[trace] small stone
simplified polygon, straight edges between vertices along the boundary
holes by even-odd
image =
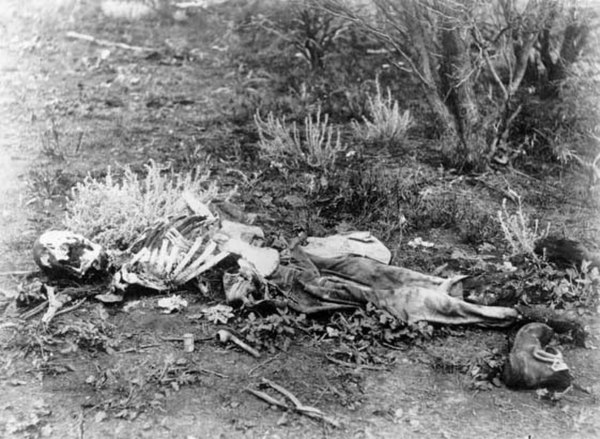
[[[42,437],[52,437],[53,429],[51,425],[47,424],[40,429],[40,433]]]
[[[94,419],[96,423],[99,423],[103,421],[107,418],[107,413],[104,411],[100,411],[95,415]]]

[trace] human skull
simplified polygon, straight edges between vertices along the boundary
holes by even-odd
[[[37,265],[47,274],[58,277],[68,276],[80,279],[93,272],[102,272],[107,268],[108,262],[107,254],[101,246],[89,240],[83,236],[69,231],[46,231],[35,241],[33,248],[33,257]]]

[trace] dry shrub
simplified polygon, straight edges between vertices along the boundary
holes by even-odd
[[[170,173],[153,162],[146,166],[146,176],[140,177],[128,167],[123,167],[124,173],[121,179],[116,178],[109,168],[106,177],[100,180],[88,176],[83,182],[77,184],[67,205],[67,212],[64,224],[68,229],[81,234],[108,248],[125,248],[137,239],[143,230],[156,222],[185,212],[186,206],[180,196],[185,192],[190,192],[203,202],[207,203],[217,198],[228,198],[233,195],[233,190],[226,194],[220,193],[216,184],[210,181],[208,173],[194,172],[183,174]]]
[[[363,123],[353,122],[353,127],[357,136],[365,141],[371,142],[374,141],[394,143],[399,143],[405,138],[408,128],[412,125],[413,121],[409,109],[401,113],[398,101],[393,99],[389,87],[387,90],[387,97],[383,94],[378,78],[376,81],[376,94],[368,99],[368,111],[370,118],[363,117]]]
[[[296,167],[301,163],[324,170],[332,168],[339,153],[343,152],[345,148],[341,143],[339,129],[334,136],[333,127],[329,126],[329,121],[327,113],[322,118],[320,107],[314,117],[308,116],[304,119],[304,131],[299,130],[296,123],[286,124],[285,119],[277,118],[270,112],[265,121],[257,111],[254,118],[258,131],[260,140],[259,146],[263,154],[270,159],[281,160]]]
[[[537,220],[533,221],[533,226],[529,215],[523,211],[520,197],[517,197],[517,210],[513,213],[509,213],[506,204],[506,199],[503,200],[502,209],[498,211],[498,220],[502,231],[506,240],[510,246],[512,255],[525,254],[530,255],[534,258],[537,259],[534,249],[536,241],[548,235],[549,226],[544,230],[540,230],[539,225]]]

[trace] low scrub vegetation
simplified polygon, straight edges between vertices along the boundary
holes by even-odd
[[[339,130],[334,131],[333,127],[329,125],[329,118],[326,113],[322,118],[320,107],[314,117],[308,115],[304,120],[304,129],[300,130],[295,122],[288,124],[284,119],[275,117],[272,113],[268,114],[265,121],[257,111],[254,119],[260,139],[259,146],[264,156],[272,160],[279,160],[296,167],[302,164],[323,170],[331,169],[334,165],[338,155],[344,151],[340,136]]]
[[[64,224],[68,229],[81,234],[108,248],[125,248],[139,237],[145,228],[155,223],[185,211],[186,206],[181,197],[184,192],[190,192],[203,202],[209,202],[219,197],[226,198],[233,194],[220,194],[217,185],[209,180],[209,175],[199,170],[181,175],[170,172],[151,161],[146,167],[146,175],[141,177],[128,167],[123,167],[123,175],[119,179],[109,168],[104,179],[88,177],[73,188],[71,198],[67,204],[67,212]]]
[[[370,117],[363,116],[362,123],[353,122],[353,128],[357,137],[368,143],[371,142],[383,143],[394,146],[402,143],[413,121],[409,110],[401,111],[397,100],[393,99],[390,89],[388,87],[386,96],[382,91],[378,78],[375,82],[376,86],[376,93],[368,98],[367,110]]]
[[[521,202],[521,198],[517,195],[516,199],[517,207],[514,213],[510,213],[507,207],[507,200],[503,199],[502,209],[497,212],[498,220],[505,239],[509,246],[512,255],[525,254],[537,260],[537,257],[534,251],[536,241],[548,235],[550,225],[545,229],[540,229],[538,221],[532,221],[529,215],[523,211],[523,207]]]

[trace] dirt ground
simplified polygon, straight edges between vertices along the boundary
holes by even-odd
[[[214,341],[215,325],[198,316],[203,306],[220,300],[183,292],[191,305],[181,313],[162,315],[156,306],[157,296],[141,296],[127,303],[111,306],[91,301],[52,322],[63,332],[34,343],[39,334],[17,319],[14,299],[19,288],[41,277],[30,255],[32,244],[41,231],[61,224],[69,188],[88,174],[102,175],[108,167],[129,164],[138,169],[152,159],[182,169],[203,159],[223,187],[233,187],[239,178],[234,168],[249,174],[255,165],[249,129],[225,117],[236,90],[236,66],[229,64],[220,47],[228,40],[215,38],[210,16],[194,15],[185,21],[163,20],[120,22],[102,16],[87,2],[62,2],[54,8],[43,2],[4,1],[0,13],[0,173],[2,180],[0,187],[0,297],[2,352],[0,363],[0,436],[21,438],[184,438],[233,437],[295,438],[316,437],[345,438],[591,438],[600,436],[600,353],[600,324],[595,313],[585,314],[590,334],[585,348],[561,339],[561,348],[578,384],[590,393],[575,389],[558,401],[543,400],[533,391],[513,391],[499,385],[473,386],[472,374],[478,360],[506,354],[514,330],[438,329],[433,337],[395,346],[369,346],[369,356],[381,361],[362,364],[331,362],[331,356],[346,346],[334,337],[319,337],[299,326],[285,344],[263,345],[260,359]],[[568,176],[534,185],[517,174],[508,176],[516,187],[529,187],[528,198],[538,202],[540,217],[589,240],[600,238],[596,210],[570,200],[559,188],[571,183]],[[387,240],[397,264],[429,272],[457,248],[472,254],[474,249],[459,242],[451,230],[434,228],[423,238],[436,243],[434,250],[410,249],[405,244],[417,235],[395,236]],[[331,233],[336,225],[321,223],[278,200],[291,192],[267,180],[260,189],[262,200],[268,195],[276,204],[257,221],[269,233],[291,234],[302,220],[314,230]],[[314,406],[339,423],[338,427],[291,412],[285,412],[256,398],[245,389],[261,389],[264,377],[285,387],[305,404]],[[52,118],[58,122],[67,157],[51,157],[42,151],[41,138]],[[100,46],[65,36],[69,30],[157,50],[139,51]],[[251,191],[243,192],[237,202],[252,212],[264,207]],[[191,331],[197,340],[195,352],[185,353],[177,338]],[[74,4],[82,6],[69,21]],[[559,210],[549,196],[562,201]],[[315,325],[328,326],[327,320],[316,320]],[[74,149],[82,132],[81,150]],[[489,185],[502,179],[492,175]],[[489,192],[480,188],[484,202]]]

